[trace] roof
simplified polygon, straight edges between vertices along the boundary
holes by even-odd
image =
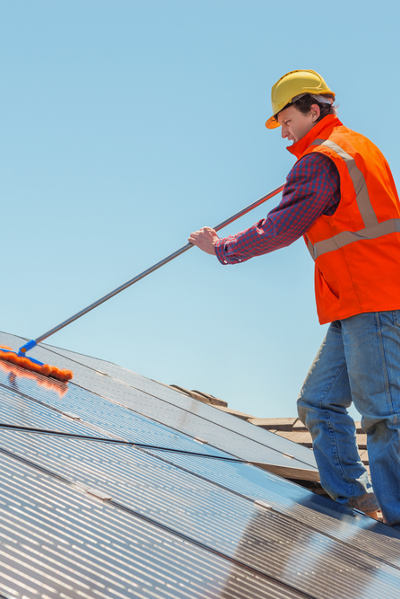
[[[0,372],[0,494],[0,594],[6,598],[202,598],[286,598],[397,597],[400,590],[400,533],[358,512],[320,496],[277,474],[280,469],[313,473],[315,466],[311,450],[176,390],[105,361],[50,346],[41,346],[31,354],[44,361],[74,370],[74,381],[64,385],[3,363]],[[1,333],[0,344],[18,348],[25,340]],[[146,448],[128,442],[152,445]],[[261,463],[262,468],[245,462]]]

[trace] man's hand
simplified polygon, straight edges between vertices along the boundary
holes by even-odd
[[[215,230],[209,227],[204,227],[199,230],[191,233],[190,238],[189,236],[188,241],[194,245],[195,245],[208,254],[215,255],[215,245],[219,238]]]

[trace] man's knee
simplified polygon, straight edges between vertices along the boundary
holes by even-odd
[[[307,427],[307,416],[311,408],[310,404],[307,401],[304,394],[301,392],[297,400],[297,413],[299,418],[303,424]]]

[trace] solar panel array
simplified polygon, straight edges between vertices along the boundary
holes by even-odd
[[[400,533],[272,473],[244,462],[248,460],[313,472],[315,468],[312,452],[134,373],[104,361],[44,345],[35,352],[35,357],[74,371],[74,379],[66,386],[0,362],[0,596],[10,598],[136,598],[283,598],[400,597]],[[1,333],[0,344],[18,348],[23,340]]]

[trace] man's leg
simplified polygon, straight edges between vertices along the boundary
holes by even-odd
[[[348,414],[347,409],[352,401],[343,343],[341,321],[334,321],[329,327],[325,338],[303,384],[298,401],[298,413],[300,418],[311,433],[315,458],[319,469],[321,484],[327,493],[338,502],[351,505],[369,513],[379,509],[367,473],[358,453],[354,421]]]
[[[372,483],[385,520],[389,524],[400,524],[400,310],[361,314],[342,320],[344,348],[351,391],[355,406],[362,415],[362,426],[367,435],[367,441]]]

